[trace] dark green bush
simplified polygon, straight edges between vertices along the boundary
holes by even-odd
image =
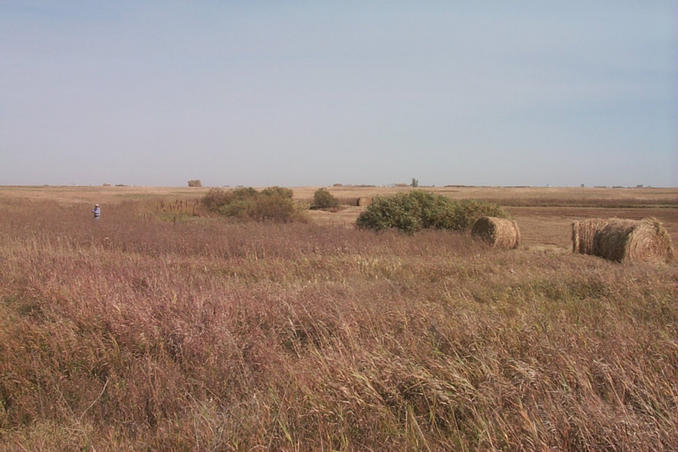
[[[268,221],[281,222],[298,221],[303,219],[303,215],[292,198],[293,193],[290,189],[279,187],[268,187],[260,192],[249,186],[248,188],[240,188],[230,191],[219,189],[211,189],[202,199],[202,204],[210,211],[225,216],[245,220]]]
[[[461,230],[470,228],[476,220],[482,216],[488,216],[505,218],[509,217],[508,213],[498,205],[490,202],[468,199],[454,202],[456,215],[455,215],[452,229]]]
[[[293,195],[293,191],[288,188],[274,186],[263,189],[261,193],[262,195],[271,196],[276,197],[274,196],[279,196],[279,197],[292,199]]]
[[[313,201],[312,208],[320,209],[325,208],[335,208],[339,206],[339,200],[335,197],[325,188],[321,188],[315,191]]]
[[[358,218],[356,224],[361,228],[380,230],[395,228],[410,234],[425,228],[432,228],[456,230],[460,231],[469,228],[477,218],[484,215],[502,217],[507,217],[507,213],[496,204],[473,200],[454,201],[446,197],[422,191],[412,191],[385,197],[379,196],[374,198],[371,204]]]
[[[202,205],[208,210],[214,212],[221,206],[229,202],[232,192],[226,191],[222,189],[216,188],[212,188],[205,195],[201,200]]]

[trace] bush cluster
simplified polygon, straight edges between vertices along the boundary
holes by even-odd
[[[473,200],[467,200],[455,201],[443,196],[422,191],[413,191],[384,197],[380,196],[374,198],[371,204],[358,218],[356,224],[361,228],[380,230],[395,228],[410,234],[426,228],[447,229],[462,231],[470,227],[477,218],[485,215],[499,217],[508,217],[507,213],[499,206],[492,203]]]
[[[211,189],[201,200],[202,204],[208,211],[229,217],[245,220],[286,222],[303,220],[303,215],[292,198],[293,193],[290,189],[279,187],[269,187],[261,191],[248,187],[231,190],[225,190],[217,188]]]
[[[311,207],[315,209],[331,208],[335,208],[339,206],[339,200],[334,196],[325,188],[321,188],[316,190],[314,194],[313,203]]]

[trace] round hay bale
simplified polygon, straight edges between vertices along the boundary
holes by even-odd
[[[593,254],[611,260],[619,262],[668,262],[673,258],[674,252],[671,239],[668,233],[659,221],[654,218],[647,218],[640,220],[610,219],[604,227],[595,233]]]
[[[605,219],[593,218],[595,219],[588,219],[572,222],[572,231],[573,253],[590,254],[594,254],[594,238],[596,233],[604,228],[608,224],[609,220]]]
[[[520,243],[520,232],[517,224],[515,221],[503,218],[483,216],[478,219],[473,225],[471,232],[473,237],[479,238],[494,247],[513,249],[518,247]]]
[[[371,198],[367,197],[359,197],[357,201],[357,206],[369,206],[371,203]]]

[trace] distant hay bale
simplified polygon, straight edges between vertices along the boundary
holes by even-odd
[[[357,201],[357,206],[369,206],[371,203],[371,198],[367,197],[359,197]]]
[[[573,223],[573,251],[581,253],[594,255],[618,262],[630,262],[634,261],[653,262],[668,262],[673,258],[674,252],[671,239],[668,233],[661,223],[654,218],[646,218],[641,220],[613,219],[593,219]]]
[[[478,219],[473,225],[471,232],[473,237],[479,238],[488,243],[493,247],[513,249],[519,247],[521,237],[517,223],[512,220],[504,218],[483,216]]]

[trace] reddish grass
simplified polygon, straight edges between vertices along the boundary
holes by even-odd
[[[676,266],[619,265],[591,256],[491,249],[460,234],[436,231],[407,236],[309,224],[233,224],[203,218],[172,222],[140,215],[134,202],[105,207],[99,224],[92,222],[87,205],[2,199],[0,205],[0,444],[7,449],[48,450],[190,449],[195,450],[265,449],[528,450],[672,450],[678,442],[678,272]]]

